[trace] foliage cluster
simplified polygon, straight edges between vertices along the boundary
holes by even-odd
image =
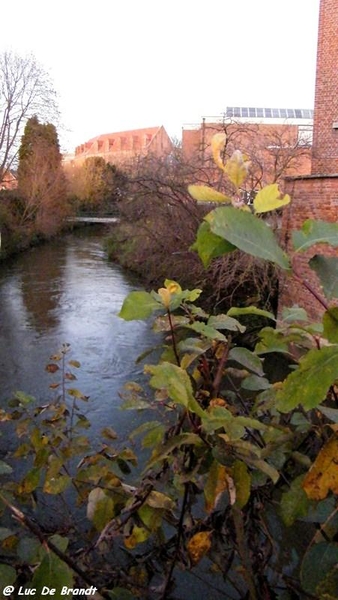
[[[102,446],[93,449],[83,431],[90,425],[77,406],[88,399],[73,385],[78,362],[68,359],[68,346],[52,358],[46,370],[60,378],[51,385],[56,394],[55,401],[40,405],[24,393],[18,393],[7,410],[1,411],[1,422],[9,421],[21,443],[10,460],[26,461],[28,467],[18,480],[11,476],[11,461],[0,463],[3,484],[0,498],[4,514],[12,513],[18,523],[0,528],[1,551],[0,580],[10,585],[19,582],[57,587],[59,599],[61,586],[95,585],[103,597],[130,600],[134,598],[174,599],[182,597],[175,583],[176,572],[189,572],[201,581],[209,572],[213,597],[239,600],[292,599],[334,600],[338,595],[338,523],[336,497],[338,493],[337,438],[338,408],[338,309],[321,298],[325,313],[320,323],[310,323],[303,307],[286,308],[279,324],[273,314],[254,306],[233,307],[222,314],[209,314],[198,305],[201,289],[184,290],[177,281],[167,279],[156,292],[134,291],[125,299],[119,315],[126,320],[151,319],[163,343],[159,359],[144,366],[152,391],[130,382],[123,393],[123,409],[142,411],[149,417],[131,434],[130,447],[120,448],[115,431],[109,425],[102,433]],[[240,202],[237,194],[229,197],[202,185],[192,185],[189,192],[196,200],[217,203],[200,225],[194,247],[205,264],[236,249],[277,265],[289,276],[293,271],[292,259],[283,251],[268,224],[258,216],[290,202],[273,183],[258,193],[251,208]],[[338,246],[338,224],[307,220],[301,229],[293,232],[293,250],[297,254],[318,243]],[[221,157],[225,138],[216,137],[212,145],[216,162],[238,190],[246,175],[248,166],[244,157],[237,152],[225,165]],[[327,299],[337,298],[337,259],[316,254],[309,265],[318,273]],[[244,320],[258,315],[267,319],[255,347],[251,350],[243,345]],[[51,496],[65,515],[51,532],[38,513]],[[147,457],[141,474],[131,472],[138,459],[132,447],[139,439]],[[66,508],[76,499],[78,517],[71,516],[67,525]],[[279,363],[287,364],[287,373],[278,372]],[[80,518],[82,506],[86,512],[85,523]],[[150,352],[139,359],[149,360]]]
[[[59,230],[64,219],[69,211],[66,200],[66,183],[62,167],[62,156],[60,150],[57,132],[55,126],[50,123],[40,123],[38,118],[35,116],[27,121],[19,150],[18,181],[19,194],[23,200],[24,208],[20,217],[19,226],[33,227],[36,233],[46,235],[54,234]]]
[[[120,222],[115,226],[107,243],[108,252],[112,259],[119,261],[125,267],[139,274],[149,287],[160,285],[166,277],[179,281],[185,287],[196,285],[203,289],[203,301],[214,305],[221,300],[223,306],[230,306],[234,298],[245,305],[254,297],[260,306],[272,307],[277,281],[276,269],[258,258],[238,251],[227,255],[220,255],[205,268],[192,248],[200,222],[207,211],[205,206],[195,202],[188,192],[188,184],[193,182],[197,184],[212,185],[217,179],[217,188],[224,191],[228,189],[227,178],[220,179],[217,173],[220,171],[208,163],[187,161],[180,148],[176,148],[173,154],[165,159],[149,156],[140,159],[131,166],[124,192],[117,205]]]
[[[62,167],[62,156],[60,150],[58,136],[55,126],[50,123],[40,123],[39,118],[35,116],[27,120],[18,154],[19,160],[17,174],[18,189],[2,190],[0,194],[0,223],[2,234],[2,257],[22,249],[38,240],[51,238],[64,227],[65,219],[70,213],[71,208],[67,198],[67,192],[66,181]]]
[[[116,204],[123,191],[126,179],[126,175],[114,165],[106,162],[102,157],[97,156],[87,158],[81,166],[69,167],[65,166],[65,173],[67,178],[68,188],[68,193],[77,214],[83,214],[94,213],[99,216],[101,214],[115,214],[116,210]]]

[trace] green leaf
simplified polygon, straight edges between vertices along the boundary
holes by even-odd
[[[27,537],[23,537],[19,542],[17,548],[17,555],[21,561],[30,564],[37,563],[39,558],[41,549],[41,545],[39,541],[33,538]],[[0,578],[1,581],[1,575]]]
[[[142,424],[134,430],[130,435],[130,439],[134,439],[137,435],[144,435],[142,442],[142,447],[150,447],[154,446],[162,440],[165,430],[163,423],[156,421],[151,421]]]
[[[230,331],[234,331],[244,333],[246,329],[246,327],[240,324],[240,322],[233,318],[228,315],[220,314],[221,315],[211,316],[208,321],[208,325],[216,329],[225,329]]]
[[[16,570],[10,566],[6,564],[0,564],[0,580],[2,587],[3,588],[9,585],[13,585],[16,581],[17,575]]]
[[[38,486],[40,481],[41,472],[39,468],[37,468],[33,467],[26,475],[19,485],[19,493],[29,494],[30,493],[35,490]]]
[[[321,243],[326,243],[334,247],[338,246],[338,223],[332,223],[319,220],[315,220],[307,219],[303,224],[301,230],[292,231],[292,238],[294,247],[296,251],[303,251],[316,244]]]
[[[57,476],[53,477],[49,477],[48,471],[47,471],[45,483],[44,484],[43,491],[49,494],[60,494],[66,490],[72,482],[72,478],[66,475],[62,475],[58,474]]]
[[[321,406],[319,408],[320,412],[324,414],[327,418],[333,422],[338,424],[338,409],[334,409],[329,407]]]
[[[280,509],[282,518],[286,526],[291,526],[295,520],[308,514],[310,502],[302,486],[304,478],[303,474],[292,481],[290,488],[282,496],[280,504]]]
[[[247,307],[239,308],[237,307],[233,307],[228,310],[227,315],[231,316],[252,315],[260,316],[268,318],[274,321],[276,321],[276,319],[274,315],[270,312],[262,309],[260,309],[254,306],[251,306]]]
[[[168,458],[172,453],[174,449],[179,448],[184,445],[190,446],[189,445],[199,446],[203,445],[201,438],[197,434],[189,433],[183,433],[169,439],[169,441],[162,445],[157,449],[153,453],[151,458],[147,465],[149,467],[151,467],[158,462]]]
[[[218,191],[213,188],[203,185],[188,185],[188,191],[191,196],[195,200],[199,202],[204,202],[211,203],[209,202],[222,203],[231,203],[231,198]]]
[[[265,378],[264,377],[260,377],[256,375],[251,375],[243,380],[241,383],[241,387],[246,390],[253,391],[265,390],[270,388],[271,386],[270,382]]]
[[[274,235],[270,227],[262,220],[248,212],[243,211],[230,207],[222,207],[216,209],[207,215],[206,219],[209,223],[212,232],[233,244],[241,250],[249,254],[272,262],[289,271],[290,267],[289,259],[286,254],[278,244]]]
[[[204,412],[194,396],[190,379],[188,373],[181,368],[173,364],[164,361],[161,365],[146,365],[144,371],[151,374],[150,385],[156,389],[165,389],[169,397],[176,403],[182,405],[191,411],[203,417]]]
[[[17,391],[15,394],[15,399],[19,400],[20,404],[26,405],[37,401],[36,400],[33,396],[28,395],[25,393],[21,391]]]
[[[320,280],[321,285],[325,294],[326,298],[330,299],[338,297],[338,258],[334,257],[327,257],[320,255],[315,255],[309,262],[310,267],[315,271]]]
[[[302,585],[305,591],[311,594],[315,594],[317,587],[326,577],[336,565],[338,561],[338,544],[333,542],[324,542],[312,545],[311,545],[303,560],[300,575]]]
[[[263,376],[264,372],[262,366],[262,360],[254,353],[250,351],[246,348],[239,347],[235,347],[230,350],[228,358],[236,362],[258,375]]]
[[[296,306],[288,308],[284,308],[282,312],[282,318],[284,322],[289,323],[301,321],[307,321],[308,317],[307,313],[304,308],[299,307],[297,306]]]
[[[114,502],[112,498],[105,493],[105,491],[100,488],[94,488],[89,494],[88,499],[87,512],[87,516],[89,520],[93,522],[97,530],[101,531],[113,517],[115,513],[114,510]]]
[[[189,338],[184,339],[178,343],[178,348],[181,353],[191,353],[197,356],[207,351],[211,347],[211,343],[209,340],[203,339],[197,337]]]
[[[0,475],[7,474],[11,473],[13,470],[11,466],[4,462],[5,461],[0,460]]]
[[[127,321],[132,320],[143,320],[148,318],[152,315],[154,311],[163,310],[163,305],[159,301],[155,300],[150,293],[143,291],[132,291],[125,299],[118,315],[121,318]]]
[[[67,363],[71,366],[76,367],[74,368],[79,368],[81,367],[81,363],[79,361],[75,360],[71,360]]]
[[[211,433],[218,429],[227,427],[229,423],[231,423],[233,419],[232,413],[227,409],[219,406],[215,406],[207,411],[204,415],[203,420],[203,424],[206,432]]]
[[[209,339],[213,340],[226,341],[226,337],[216,329],[215,329],[208,324],[207,324],[200,322],[196,322],[190,325],[186,325],[185,327],[196,332]]]
[[[184,316],[180,315],[171,315],[171,323],[167,314],[156,317],[152,329],[157,333],[161,333],[166,332],[171,330],[171,324],[172,324],[173,328],[177,329],[178,327],[182,327],[190,323],[189,317]]]
[[[67,388],[67,393],[71,396],[77,399],[83,400],[84,401],[88,401],[88,397],[84,395],[81,391],[75,388],[69,388],[68,390]]]
[[[205,222],[201,223],[197,232],[196,240],[190,249],[197,252],[205,268],[208,267],[212,259],[222,256],[237,249],[234,245],[211,232],[209,223]]]
[[[246,505],[250,497],[251,487],[251,477],[249,472],[245,463],[239,460],[236,460],[233,467],[233,477],[236,490],[236,500],[235,504],[241,509]]]
[[[324,313],[323,318],[323,333],[330,343],[338,343],[338,307],[332,307]]]
[[[143,523],[149,530],[154,531],[160,527],[162,523],[163,515],[166,509],[160,508],[154,508],[145,503],[138,509],[137,512]],[[170,508],[172,508],[176,505],[172,504],[174,505],[170,505]]]
[[[147,497],[145,502],[149,507],[157,509],[172,510],[175,508],[175,502],[168,496],[153,489]]]
[[[282,389],[277,392],[277,409],[284,413],[289,412],[301,404],[306,411],[314,408],[324,401],[329,388],[334,381],[338,378],[338,345],[310,350],[301,360],[298,368],[287,377],[283,384]]]
[[[255,350],[257,354],[276,353],[274,352],[283,353],[289,353],[289,342],[299,338],[299,335],[292,336],[287,336],[281,332],[270,327],[265,327],[260,331],[259,335],[261,339],[256,345]]]
[[[247,459],[247,462],[261,471],[265,474],[270,477],[274,484],[278,483],[279,478],[279,474],[276,468],[271,465],[265,461],[261,459],[249,458],[251,459]]]
[[[262,213],[274,210],[279,208],[290,203],[290,196],[287,194],[282,197],[277,183],[266,186],[258,192],[254,199],[253,203],[254,209],[256,213]]]
[[[41,597],[41,592],[43,587],[46,586],[57,590],[52,598],[56,600],[61,600],[65,597],[61,593],[63,587],[73,587],[74,579],[73,573],[65,562],[64,562],[52,552],[47,552],[40,564],[35,570],[31,585],[32,588],[36,588],[38,597]]]

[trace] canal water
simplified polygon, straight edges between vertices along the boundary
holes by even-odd
[[[69,357],[81,363],[81,368],[75,371],[78,379],[75,383],[82,393],[90,397],[89,402],[80,408],[92,422],[92,435],[109,425],[126,437],[133,426],[133,413],[120,410],[121,400],[119,393],[127,381],[138,380],[142,377],[143,365],[136,365],[136,359],[142,352],[156,343],[158,339],[145,322],[125,322],[117,316],[127,293],[140,287],[139,282],[128,275],[118,266],[109,262],[106,258],[103,246],[104,228],[88,227],[51,243],[31,249],[0,267],[0,406],[4,407],[15,391],[21,390],[35,397],[39,403],[48,399],[50,392],[51,375],[46,372],[45,367],[51,355],[56,353],[65,342],[71,345]]]
[[[79,380],[73,383],[90,399],[81,409],[91,423],[91,428],[85,433],[99,444],[101,428],[109,426],[118,432],[119,442],[127,441],[128,435],[141,421],[142,416],[137,411],[122,411],[120,393],[125,383],[129,381],[144,382],[143,363],[136,364],[137,356],[160,342],[147,323],[139,321],[125,322],[117,316],[124,299],[130,291],[141,288],[140,282],[107,260],[103,246],[104,228],[88,227],[47,244],[29,250],[0,266],[0,408],[5,408],[8,401],[16,391],[22,391],[35,397],[38,403],[48,401],[52,392],[49,388],[52,376],[45,371],[45,366],[65,342],[71,345],[69,358],[81,362],[81,368],[75,372]],[[200,568],[192,575],[187,572],[179,572],[175,597],[184,600],[190,598],[209,600],[237,597],[216,590],[214,576],[209,574],[208,569],[202,573]],[[4,433],[0,439],[0,458],[6,458],[6,454],[16,442],[15,436],[10,437]]]

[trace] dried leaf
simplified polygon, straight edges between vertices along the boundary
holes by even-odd
[[[196,534],[190,539],[187,545],[188,554],[193,565],[197,564],[207,553],[211,546],[211,531],[204,531]]]
[[[54,373],[58,371],[59,370],[59,366],[57,364],[53,363],[50,363],[46,365],[45,370],[50,373]]]
[[[306,476],[303,483],[303,487],[309,499],[318,500],[325,499],[331,489],[332,493],[338,493],[338,462],[337,458],[338,454],[338,435],[333,435],[320,451],[315,461]]]

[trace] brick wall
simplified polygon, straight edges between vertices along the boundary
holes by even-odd
[[[317,55],[315,99],[313,145],[312,173],[330,174],[338,172],[338,4],[337,0],[321,0],[320,7]],[[332,127],[337,122],[337,128]]]
[[[307,218],[334,222],[338,220],[338,175],[325,176],[315,175],[301,178],[289,178],[285,180],[285,188],[292,198],[292,202],[283,210],[282,239],[282,244],[288,251],[292,252],[291,234],[293,229],[299,229]],[[304,307],[308,312],[311,318],[317,320],[322,314],[325,308],[293,277],[285,277],[280,280],[279,310],[280,314],[283,307],[297,305]],[[338,249],[333,249],[323,244],[311,247],[309,251],[293,254],[293,264],[296,270],[323,296],[319,281],[315,273],[307,265],[309,259],[317,253],[330,256],[338,256]]]

